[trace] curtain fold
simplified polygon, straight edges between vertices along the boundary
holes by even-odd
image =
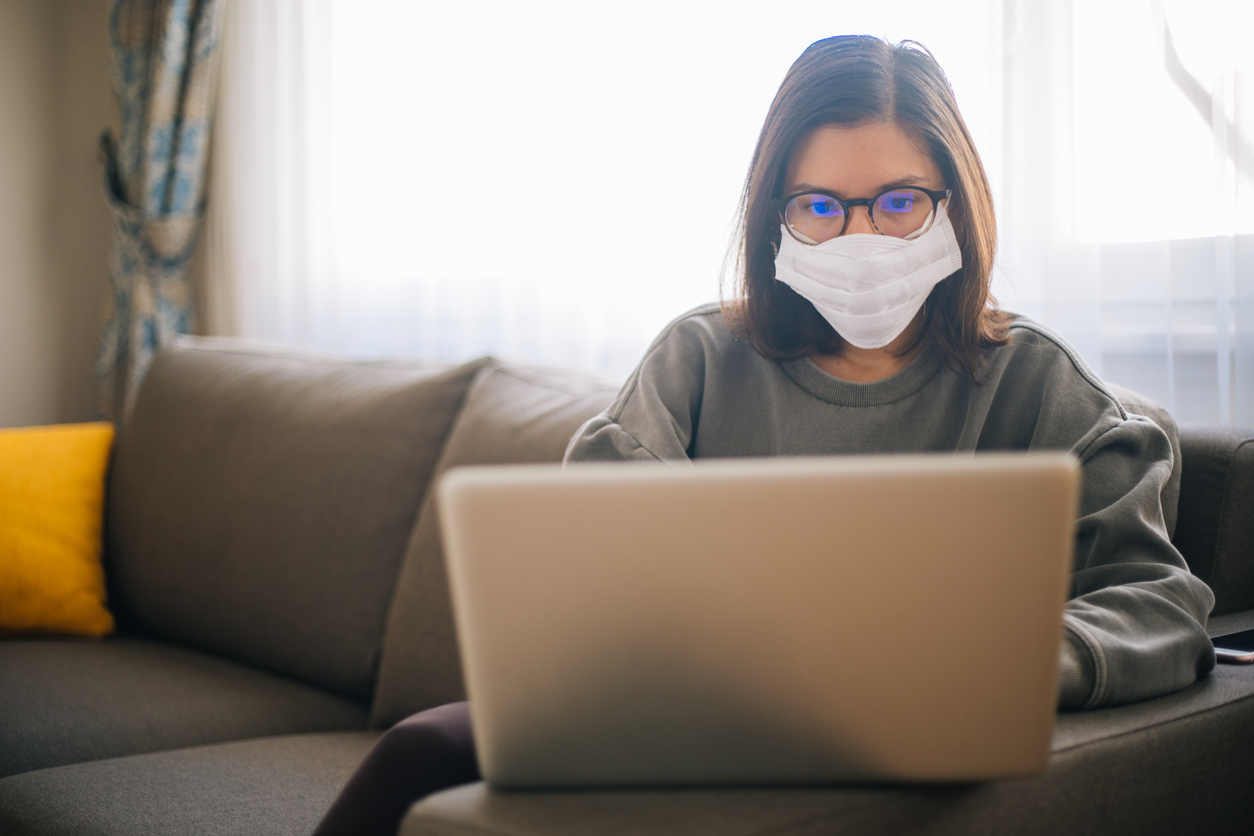
[[[108,269],[112,289],[110,311],[102,335],[97,364],[97,410],[100,417],[121,423],[157,348],[178,334],[191,332],[195,321],[194,296],[187,273],[203,217],[206,170],[224,0],[115,0],[110,19],[111,77],[121,116],[118,136],[106,131],[100,141],[106,168],[104,189],[115,227]]]

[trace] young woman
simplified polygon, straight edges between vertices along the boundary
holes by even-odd
[[[568,448],[566,460],[684,460],[700,457],[1043,449],[1072,451],[1082,463],[1082,490],[1071,598],[1065,614],[1059,706],[1072,709],[1138,700],[1183,688],[1214,665],[1213,651],[1203,626],[1214,599],[1204,583],[1192,576],[1167,536],[1160,496],[1173,464],[1165,432],[1146,418],[1129,414],[1067,344],[1039,325],[998,310],[988,288],[997,235],[988,181],[943,72],[926,50],[910,42],[894,45],[869,37],[838,37],[812,44],[793,65],[770,106],[742,196],[736,291],[724,305],[700,308],[677,319],[658,337],[611,407],[580,429]],[[391,832],[411,801],[437,789],[477,778],[467,708],[459,703],[413,716],[385,734],[325,819],[317,834]]]

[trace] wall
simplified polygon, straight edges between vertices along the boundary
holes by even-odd
[[[101,169],[96,150],[99,133],[116,119],[108,75],[107,0],[0,0],[0,427],[86,420],[92,417],[92,386],[95,351],[108,292],[106,264],[111,225],[100,189]]]

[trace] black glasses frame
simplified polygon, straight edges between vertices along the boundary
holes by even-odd
[[[833,199],[841,206],[844,213],[844,220],[841,230],[836,237],[842,236],[847,228],[853,207],[862,206],[867,207],[868,217],[877,234],[883,234],[876,223],[873,209],[874,203],[886,194],[897,191],[912,190],[924,193],[931,199],[935,209],[941,199],[949,199],[952,194],[952,189],[938,190],[930,190],[915,186],[897,186],[886,189],[869,198],[844,200],[827,191],[806,190],[794,193],[782,199],[771,199],[770,204],[777,212],[782,223],[792,237],[799,241],[786,220],[786,208],[791,201],[798,197],[809,194],[816,194]]]

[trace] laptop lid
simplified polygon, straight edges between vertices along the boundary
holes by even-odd
[[[1040,773],[1046,768],[1056,708],[1061,619],[1071,568],[1079,470],[1071,455],[1037,453],[699,461],[692,467],[628,464],[479,467],[451,471],[438,488],[455,613],[481,771],[495,787],[979,780]]]

